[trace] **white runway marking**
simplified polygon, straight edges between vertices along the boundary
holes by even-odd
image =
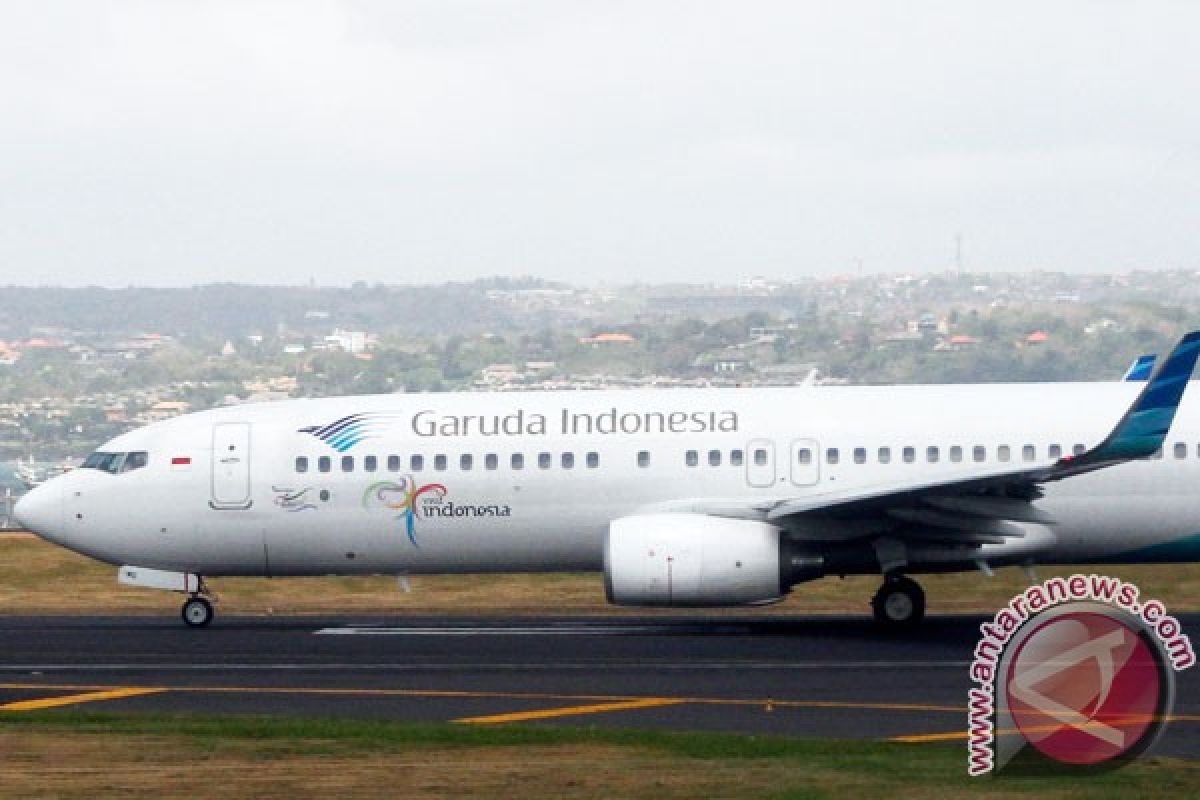
[[[584,625],[499,627],[489,626],[448,626],[426,627],[406,626],[402,627],[364,626],[329,627],[314,631],[315,635],[417,636],[475,636],[484,635],[507,636],[542,635],[571,635],[578,636],[591,635],[602,636],[609,635],[658,634],[679,630],[655,625],[598,626]]]

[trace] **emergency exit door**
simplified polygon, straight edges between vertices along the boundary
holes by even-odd
[[[212,456],[212,507],[220,509],[248,509],[251,504],[250,461],[250,423],[221,423],[214,426]]]
[[[752,487],[761,488],[766,488],[774,486],[776,479],[775,448],[772,440],[762,439],[755,439],[748,442],[745,456],[746,474],[747,483]]]
[[[793,441],[791,445],[790,476],[792,483],[797,486],[809,486],[817,483],[820,476],[820,452],[818,443],[812,439],[799,439]]]

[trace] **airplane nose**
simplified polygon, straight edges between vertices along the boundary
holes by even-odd
[[[60,480],[52,480],[33,489],[20,498],[13,509],[13,513],[17,521],[28,530],[50,541],[58,542],[65,532],[64,519],[63,486]]]

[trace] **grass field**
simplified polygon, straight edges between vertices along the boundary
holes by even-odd
[[[222,613],[278,614],[372,612],[391,613],[531,614],[536,613],[595,614],[629,612],[606,604],[600,575],[551,573],[527,575],[412,576],[410,593],[401,591],[395,579],[384,577],[352,578],[347,577],[268,579],[225,578],[209,581],[222,601]],[[180,601],[175,594],[118,586],[114,567],[100,564],[30,536],[0,535],[0,613],[175,613]],[[979,573],[921,576],[931,613],[994,612],[1028,583],[1023,573],[1018,569],[1002,569],[991,579]],[[843,579],[827,578],[798,586],[784,603],[752,611],[757,614],[868,613],[868,602],[878,585],[878,577],[860,576]],[[1094,570],[1135,581],[1146,597],[1158,597],[1173,611],[1200,610],[1200,565],[1104,566]],[[1038,569],[1039,578],[1075,572],[1082,568]]]
[[[968,778],[963,747],[586,729],[519,728],[483,729],[456,726],[325,720],[45,713],[0,715],[0,797],[89,798],[144,796],[203,798],[453,797],[554,798],[839,798],[1017,797],[1064,798],[1191,797],[1200,781],[1200,763],[1152,758],[1100,776],[1035,775]]]

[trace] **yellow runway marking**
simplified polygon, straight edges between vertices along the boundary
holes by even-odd
[[[159,693],[166,691],[161,688],[139,687],[125,687],[99,691],[14,702],[0,705],[0,711],[9,712],[16,712],[38,710],[92,702],[124,698]]]
[[[969,732],[964,730],[946,732],[897,736],[889,738],[888,741],[904,743],[923,743],[966,740],[970,737]],[[1200,715],[1170,715],[1165,718],[1169,722],[1195,722],[1200,721]],[[1111,722],[1122,724],[1139,723],[1153,721],[1154,717],[1143,716],[1120,719]],[[1061,726],[1057,725],[1033,726],[1028,732],[1043,731],[1058,731]],[[1000,729],[995,731],[995,735],[1004,735],[1022,733],[1016,729]],[[1075,727],[1087,728],[1086,724]]]
[[[776,709],[837,709],[929,712],[966,714],[966,706],[923,704],[791,700],[768,698],[725,698],[680,696],[665,698],[648,698],[641,696],[452,690],[329,688],[313,687],[183,686],[173,687],[155,687],[158,691],[185,693],[337,696],[499,699],[590,703],[639,702],[647,699],[668,700],[673,704],[685,704],[736,707],[764,707],[769,705]],[[113,688],[105,685],[0,683],[0,689],[63,691],[102,690]]]
[[[558,717],[632,710],[677,705],[688,701],[674,698],[642,698],[644,699],[578,706],[563,707],[463,718],[453,721],[460,723],[481,725],[500,724]]]
[[[561,702],[576,703],[570,706],[459,719],[463,723],[488,724],[678,705],[754,708],[769,710],[837,709],[966,714],[966,706],[922,704],[772,699],[768,698],[666,697],[454,690],[332,688],[312,687],[190,686],[123,687],[108,685],[41,683],[0,683],[0,690],[74,692],[67,696],[1,704],[0,711],[24,711],[158,693],[201,694],[240,694],[365,697],[452,698]],[[909,743],[957,741],[968,739],[966,730],[891,736],[886,741]],[[1175,714],[1168,718],[1170,722],[1200,723],[1200,714]]]

